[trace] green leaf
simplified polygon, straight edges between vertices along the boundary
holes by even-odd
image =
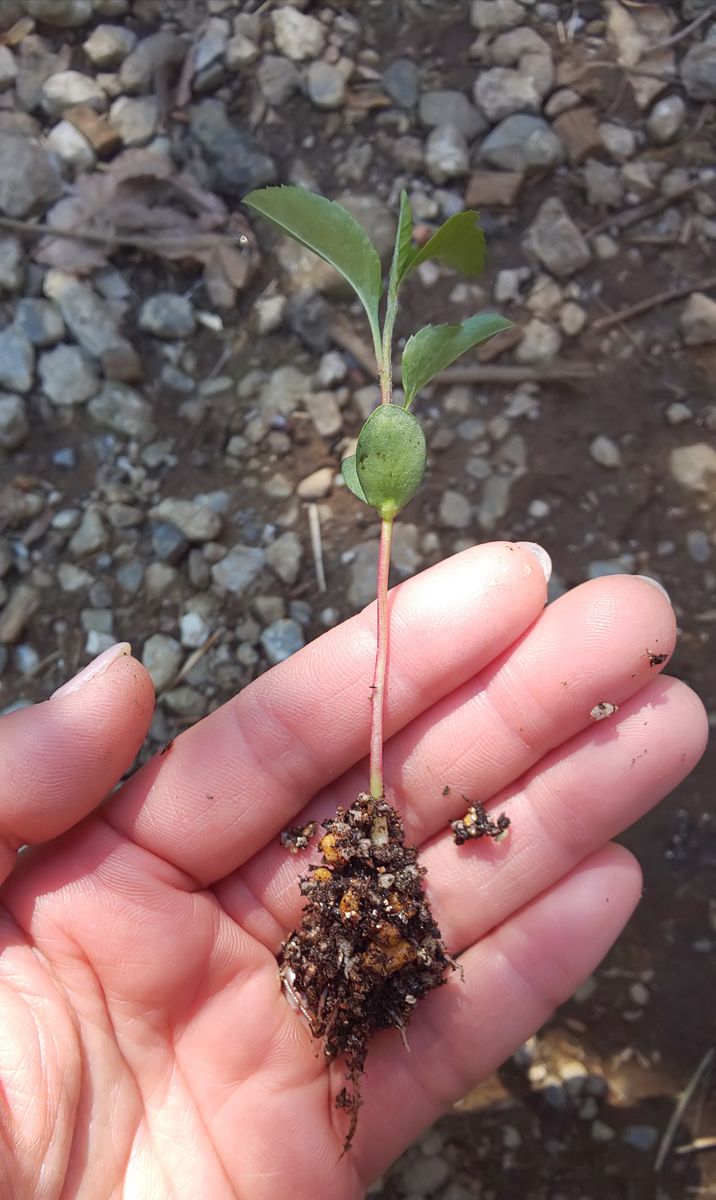
[[[409,407],[417,392],[424,386],[440,371],[447,367],[468,349],[502,331],[511,328],[512,322],[494,313],[484,313],[466,319],[458,325],[426,326],[408,339],[402,355],[402,382],[405,395],[405,408]]]
[[[364,503],[368,503],[357,473],[356,464],[356,456],[352,455],[343,459],[341,466],[341,471],[345,484],[355,497]]]
[[[377,509],[382,518],[392,518],[412,497],[422,481],[426,463],[426,444],[422,429],[416,419],[402,407],[386,403],[375,409],[364,425],[358,439],[356,454],[357,475],[367,502]]]
[[[409,268],[410,261],[415,252],[415,248],[412,244],[413,216],[407,192],[403,190],[400,195],[400,209],[394,250],[389,279],[389,295],[396,295],[402,281]]]
[[[339,204],[301,188],[286,185],[253,190],[242,201],[279,229],[332,265],[356,291],[368,315],[376,346],[380,346],[379,305],[382,289],[382,271],[378,253],[365,232],[355,219]]]
[[[464,274],[475,276],[483,271],[485,259],[485,237],[479,225],[479,215],[474,211],[466,211],[451,216],[432,236],[422,247],[415,249],[404,270],[400,281],[411,271],[421,263],[429,260],[438,261]]]

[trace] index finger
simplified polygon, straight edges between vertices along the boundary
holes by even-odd
[[[315,793],[366,755],[370,721],[370,683],[375,652],[375,608],[374,604],[256,680],[238,696],[177,739],[170,751],[148,763],[106,806],[105,817],[116,830],[208,885],[240,866],[291,821]],[[385,724],[388,738],[503,652],[537,618],[546,600],[546,580],[540,561],[525,547],[502,541],[469,549],[392,589],[390,603],[391,647]]]

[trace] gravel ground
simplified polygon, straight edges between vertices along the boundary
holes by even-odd
[[[480,208],[491,253],[479,285],[427,263],[407,295],[399,335],[431,319],[456,319],[490,304],[514,318],[517,328],[420,400],[431,453],[427,483],[396,532],[395,580],[483,538],[541,540],[555,559],[552,597],[586,579],[617,571],[651,574],[672,594],[683,636],[673,666],[716,711],[712,640],[716,611],[716,405],[716,168],[716,16],[710,3],[534,3],[527,0],[364,0],[335,7],[204,0],[4,0],[0,8],[0,629],[0,707],[42,700],[81,664],[117,639],[129,639],[153,675],[159,699],[146,756],[279,661],[371,599],[377,546],[374,533],[340,485],[339,465],[377,397],[360,316],[321,263],[251,224],[238,199],[250,187],[286,180],[341,198],[385,253],[391,244],[400,189],[407,188],[423,233],[463,206]],[[371,1194],[391,1199],[637,1200],[714,1194],[713,1155],[669,1155],[658,1175],[652,1166],[678,1095],[712,1044],[715,952],[713,764],[706,760],[674,797],[625,838],[644,864],[648,899],[603,967],[519,1054],[409,1150]],[[714,1133],[716,1114],[705,1089],[683,1113],[674,1145]],[[325,589],[319,587],[310,525],[320,527]]]

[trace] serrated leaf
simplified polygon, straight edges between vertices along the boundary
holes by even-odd
[[[396,294],[401,282],[408,270],[411,259],[415,253],[415,249],[412,243],[413,219],[412,211],[407,193],[404,189],[400,195],[400,208],[393,256],[389,280],[389,294]]]
[[[478,213],[474,211],[466,211],[451,216],[432,236],[423,246],[414,250],[407,262],[402,278],[422,263],[429,260],[438,261],[464,274],[474,276],[481,274],[485,261],[485,237],[480,227]]]
[[[409,407],[417,392],[423,387],[440,371],[448,366],[467,350],[506,329],[510,329],[513,323],[495,313],[484,313],[468,318],[457,325],[426,326],[408,339],[402,355],[402,382],[405,395],[405,408]]]
[[[345,483],[348,488],[357,499],[364,503],[369,503],[366,497],[357,474],[356,463],[356,456],[352,455],[343,459],[341,466],[341,473]]]
[[[356,465],[358,478],[368,503],[377,509],[382,518],[392,518],[412,497],[422,481],[426,463],[426,444],[422,429],[416,419],[402,407],[386,403],[374,410],[364,425],[359,436],[356,451]]]
[[[339,204],[301,188],[284,185],[253,190],[242,201],[280,230],[313,252],[336,269],[355,290],[367,312],[376,345],[381,344],[378,311],[382,288],[382,275],[380,259],[374,246],[358,222]]]

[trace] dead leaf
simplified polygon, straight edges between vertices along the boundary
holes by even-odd
[[[58,233],[44,237],[34,255],[40,261],[73,274],[87,274],[106,263],[121,248],[131,248],[171,261],[199,264],[204,267],[205,283],[214,304],[225,309],[234,303],[236,291],[245,287],[256,266],[256,251],[247,225],[238,214],[229,214],[222,199],[202,187],[188,171],[177,172],[170,158],[144,149],[133,149],[118,156],[107,169],[79,175],[70,191],[48,213],[47,221]]]

